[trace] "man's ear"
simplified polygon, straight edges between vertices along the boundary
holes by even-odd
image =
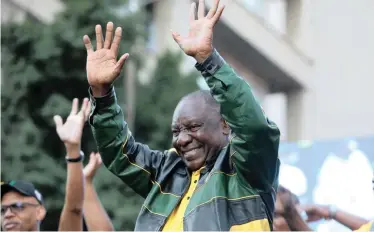
[[[41,222],[42,221],[43,221],[46,215],[46,210],[44,206],[40,206],[37,213],[37,220]]]
[[[231,130],[227,122],[223,119],[221,119],[221,123],[223,134],[228,136],[230,134]]]

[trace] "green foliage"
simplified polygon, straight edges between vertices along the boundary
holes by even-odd
[[[2,180],[21,179],[32,181],[40,190],[46,199],[47,217],[42,225],[42,230],[56,230],[64,199],[66,175],[65,150],[55,131],[52,118],[55,113],[66,117],[70,110],[70,102],[75,97],[82,98],[88,96],[87,92],[88,88],[85,71],[86,53],[82,40],[84,34],[89,35],[95,47],[95,37],[94,28],[96,24],[101,24],[104,28],[107,21],[113,21],[116,26],[121,26],[123,30],[123,39],[120,49],[120,55],[129,50],[136,39],[146,36],[145,23],[146,15],[142,12],[124,14],[125,0],[106,1],[96,0],[87,1],[65,0],[66,10],[57,17],[54,23],[49,25],[28,21],[21,25],[2,25],[1,43],[2,47],[2,125],[1,144],[2,148],[1,167]],[[181,55],[168,52],[159,58],[157,67],[150,82],[146,85],[137,84],[135,132],[137,139],[155,149],[167,149],[170,145],[170,122],[175,105],[183,95],[197,88],[195,74],[182,74],[179,70]],[[98,173],[95,181],[98,193],[117,230],[132,230],[143,199],[139,197],[119,180],[103,167]],[[83,135],[82,149],[87,155],[97,148],[88,125]],[[131,59],[135,61],[137,69],[142,66],[141,57],[132,54]],[[123,92],[122,80],[117,80],[116,85],[117,92]]]

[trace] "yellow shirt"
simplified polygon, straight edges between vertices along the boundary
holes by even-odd
[[[364,232],[374,231],[373,225],[374,221],[372,221],[368,223],[363,225],[357,230],[355,231],[366,231]]]
[[[183,231],[183,219],[185,211],[188,205],[189,201],[193,194],[197,186],[200,176],[200,171],[205,167],[203,167],[198,170],[192,173],[191,181],[190,184],[189,188],[187,192],[182,199],[179,205],[176,207],[167,220],[166,223],[163,228],[163,231]]]

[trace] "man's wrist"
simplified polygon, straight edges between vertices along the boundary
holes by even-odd
[[[72,158],[78,158],[80,155],[80,144],[65,144],[66,149],[67,153],[67,157]]]
[[[85,177],[85,181],[86,185],[93,185],[93,178],[91,177]]]
[[[66,162],[71,163],[81,163],[83,161],[84,155],[83,151],[80,151],[79,156],[77,157],[66,156],[65,158]]]
[[[211,56],[214,51],[214,48],[212,48],[212,50],[203,55],[198,55],[194,57],[194,58],[198,64],[203,64],[205,60],[206,60]]]
[[[115,91],[113,86],[111,86],[111,87],[106,94],[106,95],[100,97],[96,97],[93,95],[93,91],[91,86],[88,91],[90,97],[91,105],[91,114],[93,114],[99,110],[107,107],[113,105],[111,104],[116,104],[117,101]],[[90,124],[91,122],[91,116],[93,115],[90,115]]]
[[[218,52],[214,49],[212,53],[201,63],[197,63],[195,64],[195,68],[199,71],[203,73],[209,73],[210,75],[214,75],[225,63],[225,62]]]
[[[95,97],[102,97],[108,94],[111,89],[114,86],[110,85],[102,85],[100,86],[90,86],[90,87],[92,91],[92,95]]]
[[[335,220],[337,212],[337,210],[336,206],[332,205],[330,205],[329,207],[328,205],[328,210],[327,219],[331,219]]]

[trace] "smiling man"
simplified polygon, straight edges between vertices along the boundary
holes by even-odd
[[[39,227],[41,222],[44,218],[46,214],[46,209],[44,208],[41,194],[35,189],[34,185],[28,182],[24,181],[11,181],[8,183],[2,183],[1,188],[1,222],[2,230],[7,231],[39,231]]]
[[[174,112],[172,123],[173,146],[184,161],[186,165],[190,170],[195,171],[204,166],[206,161],[212,161],[223,147],[225,147],[228,143],[228,136],[230,133],[230,129],[226,122],[222,118],[220,112],[220,106],[214,99],[209,91],[200,90],[190,94],[181,99]]]
[[[219,19],[224,9],[217,0],[205,17],[204,0],[199,1],[197,20],[195,14],[196,4],[192,3],[190,13],[190,28],[187,38],[173,32],[173,38],[182,50],[197,61],[196,68],[201,72],[211,91],[198,91],[185,96],[176,107],[172,120],[173,148],[165,151],[151,150],[148,146],[136,142],[129,129],[119,105],[112,84],[120,72],[128,54],[124,54],[117,62],[118,47],[121,37],[121,28],[117,28],[113,39],[114,26],[111,22],[107,24],[105,40],[103,42],[101,26],[96,25],[96,51],[94,51],[88,35],[83,38],[87,51],[87,76],[90,87],[92,110],[90,121],[95,138],[104,163],[108,169],[146,199],[137,219],[135,230],[162,231],[203,231],[212,230],[216,231],[245,230],[267,231],[271,229],[279,167],[278,150],[280,133],[276,125],[267,119],[252,93],[250,86],[229,66],[212,46],[213,28]]]

